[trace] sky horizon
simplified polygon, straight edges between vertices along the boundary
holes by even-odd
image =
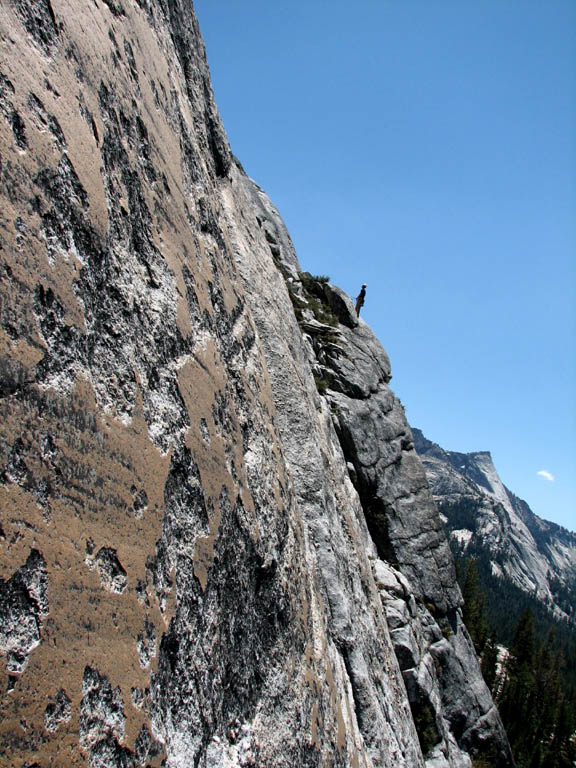
[[[432,4],[419,0],[361,0],[352,8],[340,0],[296,2],[280,7],[256,0],[244,5],[232,0],[196,0],[195,6],[206,45],[216,99],[232,148],[247,172],[271,198],[288,226],[303,270],[325,275],[354,297],[364,282],[368,287],[363,315],[391,357],[393,390],[405,407],[409,423],[447,450],[462,452],[490,451],[503,483],[541,517],[576,531],[576,61],[576,3],[566,0],[545,4],[537,0],[480,0],[472,5],[440,0]]]

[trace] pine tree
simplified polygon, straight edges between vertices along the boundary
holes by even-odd
[[[500,711],[518,768],[568,768],[574,764],[576,749],[572,739],[576,724],[573,713],[565,700],[562,688],[563,653],[555,648],[555,631],[550,629],[544,642],[537,649],[533,614],[528,610],[520,616],[505,672],[505,680],[499,703]]]
[[[481,654],[487,641],[489,632],[485,614],[485,609],[484,596],[480,588],[479,576],[476,562],[473,558],[468,564],[465,581],[462,591],[464,600],[463,615],[464,621],[474,644],[477,654]]]
[[[518,766],[532,768],[535,748],[538,742],[536,738],[537,725],[536,696],[536,682],[534,673],[535,651],[535,632],[533,614],[528,610],[521,615],[516,631],[514,640],[506,667],[506,679],[503,689],[499,708]]]
[[[481,672],[488,687],[493,694],[494,692],[497,676],[498,648],[493,638],[489,636],[484,646],[481,659]]]
[[[555,651],[555,633],[553,627],[549,632],[545,642],[540,648],[536,656],[534,673],[536,684],[536,706],[538,713],[538,730],[536,736],[538,742],[549,746],[553,737],[555,725],[557,721],[560,701],[562,696],[561,692],[560,675],[563,664],[562,654]]]

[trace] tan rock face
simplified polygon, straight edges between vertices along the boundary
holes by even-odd
[[[86,754],[132,749],[150,718],[150,674],[157,664],[159,643],[178,606],[178,557],[188,560],[200,593],[207,588],[222,516],[222,498],[244,498],[248,537],[257,533],[242,451],[245,432],[263,432],[272,461],[276,450],[271,401],[251,327],[219,227],[214,191],[228,152],[211,98],[202,48],[190,10],[180,16],[183,39],[173,39],[170,21],[156,9],[49,3],[14,3],[2,9],[2,337],[1,453],[2,457],[2,572],[8,631],[0,649],[6,654],[2,683],[2,751],[14,760],[84,764]],[[28,568],[36,552],[46,584],[41,601],[22,573]],[[98,714],[90,696],[114,701]],[[283,496],[277,470],[268,493]],[[161,548],[168,535],[179,539],[170,553]]]
[[[315,390],[313,354],[296,321],[286,280],[298,280],[298,263],[281,219],[263,194],[235,165],[214,105],[204,50],[191,5],[173,0],[78,2],[71,0],[6,0],[1,8],[0,127],[0,299],[0,764],[20,766],[246,766],[423,766],[414,713],[387,628],[387,600],[372,574],[380,558],[348,471],[328,401]],[[443,715],[439,683],[433,682],[439,739],[433,765],[467,765]],[[460,596],[443,561],[442,576],[430,583],[440,606],[456,606]],[[428,496],[420,507],[423,543],[429,529],[437,547],[445,550]],[[430,566],[406,562],[407,577],[418,574],[417,596],[426,595]],[[431,660],[424,631],[413,630],[421,668]],[[419,613],[406,595],[414,621]]]

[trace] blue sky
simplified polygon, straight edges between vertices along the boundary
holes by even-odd
[[[293,0],[289,3],[228,0],[196,0],[195,5],[208,53],[216,98],[232,147],[249,175],[270,195],[288,225],[304,270],[327,276],[354,297],[364,281],[369,286],[363,315],[391,356],[394,390],[405,406],[409,422],[446,449],[460,451],[490,450],[503,482],[543,517],[576,530],[576,3],[572,0],[361,0]]]

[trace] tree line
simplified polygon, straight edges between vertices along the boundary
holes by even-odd
[[[576,703],[574,678],[575,674],[576,636],[573,626],[565,626],[565,622],[554,622],[545,607],[516,588],[499,579],[496,592],[489,589],[479,561],[472,558],[459,561],[459,576],[465,602],[464,619],[481,661],[482,672],[500,712],[518,768],[572,768],[576,759]],[[508,613],[502,622],[504,606]]]

